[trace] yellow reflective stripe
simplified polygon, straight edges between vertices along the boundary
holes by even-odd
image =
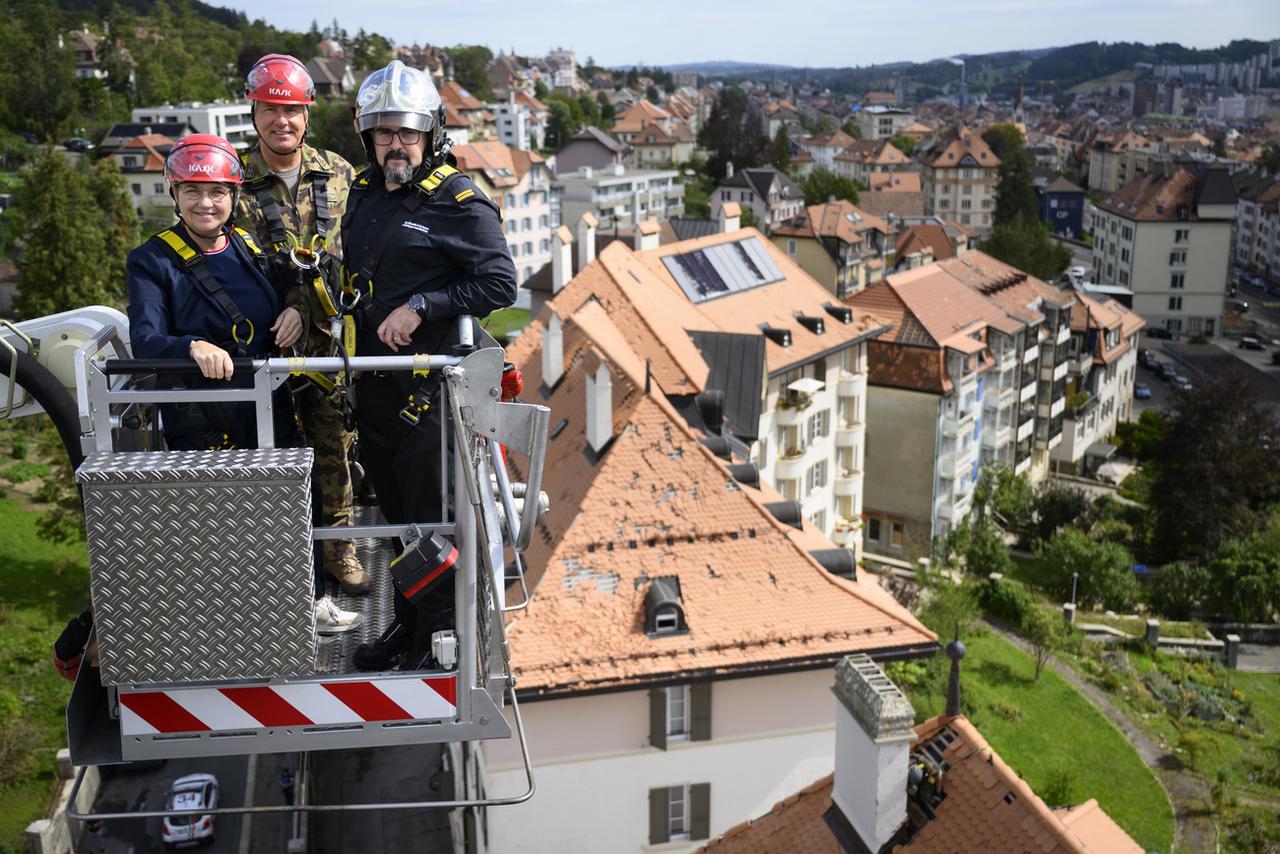
[[[443,181],[452,175],[457,174],[459,170],[447,164],[441,166],[432,172],[427,178],[420,182],[420,186],[429,192],[433,192]]]
[[[235,231],[244,241],[254,255],[259,255],[263,254],[263,250],[259,247],[250,233],[240,227],[236,227]]]
[[[429,356],[422,354],[413,354],[413,376],[427,377],[430,372],[428,366]]]
[[[455,196],[455,201],[461,202],[470,197],[475,196],[475,191],[471,189],[468,189]]]
[[[172,249],[175,251],[184,262],[190,262],[197,254],[196,250],[188,244],[174,231],[170,229],[160,232],[158,236]]]
[[[338,309],[334,304],[331,295],[322,278],[317,276],[313,281],[313,288],[322,309],[328,318],[332,318],[338,314]]]
[[[354,317],[350,315],[343,316],[343,344],[348,358],[355,356],[356,354],[357,331]]]

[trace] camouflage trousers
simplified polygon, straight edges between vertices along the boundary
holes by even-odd
[[[353,443],[353,434],[345,429],[341,412],[330,398],[309,387],[296,397],[299,418],[306,445],[314,449],[315,455],[313,474],[321,489],[323,508],[323,523],[327,526],[348,526],[352,524],[353,506],[353,491],[349,460]],[[338,575],[343,561],[356,555],[352,540],[326,540],[324,544],[325,564],[331,574]]]

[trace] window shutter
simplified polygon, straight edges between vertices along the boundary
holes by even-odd
[[[699,783],[690,786],[691,813],[690,838],[696,840],[709,838],[710,820],[709,812],[710,802],[710,783]]]
[[[692,708],[690,738],[694,741],[711,741],[711,682],[697,682],[690,685],[690,696]]]
[[[649,690],[649,707],[650,741],[651,745],[661,750],[667,750],[667,702],[666,691],[661,688],[654,688]]]
[[[669,842],[669,789],[665,787],[649,789],[649,844],[654,845]]]

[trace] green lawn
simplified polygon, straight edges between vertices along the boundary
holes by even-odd
[[[509,334],[516,332],[528,325],[531,319],[531,314],[529,310],[511,307],[493,312],[482,322],[482,326],[500,343],[504,343]]]
[[[1010,554],[1014,567],[1009,576],[1015,580],[1041,591],[1045,590],[1051,583],[1052,574],[1050,566],[1039,558],[1012,554]]]
[[[1069,781],[1064,800],[1076,804],[1095,797],[1113,819],[1148,850],[1170,851],[1173,838],[1172,810],[1156,779],[1118,730],[1077,690],[1047,667],[1037,683],[1032,681],[1034,666],[1030,657],[999,636],[987,632],[965,640],[969,651],[962,665],[962,701],[965,713],[1004,760],[1041,795],[1051,791],[1054,776]],[[920,720],[939,714],[945,709],[945,678],[933,678],[907,689]],[[940,676],[945,670],[930,668]]]
[[[84,546],[52,546],[38,539],[34,525],[40,513],[18,506],[11,491],[0,503],[0,623],[0,851],[24,851],[23,832],[31,821],[44,816],[54,789],[55,752],[67,744],[63,716],[71,685],[57,676],[52,665],[52,644],[70,617],[80,612],[88,601],[87,553]]]

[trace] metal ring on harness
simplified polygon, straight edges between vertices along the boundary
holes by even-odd
[[[249,330],[248,337],[243,341],[240,340],[238,334],[238,322],[233,323],[231,329],[233,341],[236,345],[246,348],[251,344],[255,335],[255,330],[252,321],[247,318],[242,318],[243,322],[248,324]]]
[[[318,269],[319,263],[319,257],[309,248],[301,246],[294,246],[289,251],[289,258],[294,265],[303,270],[314,270]]]

